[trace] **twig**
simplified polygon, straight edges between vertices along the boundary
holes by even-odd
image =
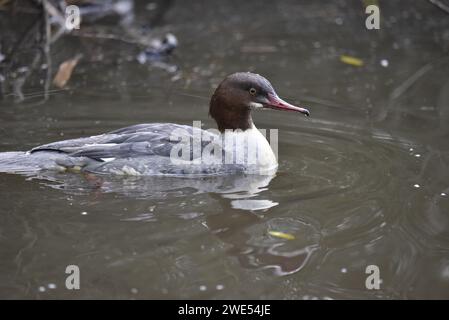
[[[443,3],[439,0],[428,0],[428,1],[442,10],[449,14],[449,6]]]
[[[44,56],[46,63],[47,67],[46,72],[46,77],[44,83],[44,100],[48,100],[48,91],[50,87],[51,75],[51,63],[50,48],[51,32],[51,28],[49,20],[49,15],[46,9],[48,6],[48,0],[43,0],[43,18],[44,22],[43,29],[43,48]]]
[[[32,63],[28,69],[24,72],[24,74],[16,79],[13,84],[13,90],[15,98],[15,103],[22,102],[25,98],[25,97],[22,91],[23,86],[28,78],[36,67],[38,63],[41,59],[41,53],[40,49],[36,55],[35,55]]]
[[[404,93],[414,84],[429,71],[438,66],[447,62],[449,59],[446,55],[434,61],[426,64],[419,69],[408,78],[399,86],[393,90],[393,91],[390,95],[390,101],[398,98]]]
[[[49,43],[53,43],[58,40],[60,36],[61,36],[67,31],[65,25],[65,20],[61,12],[52,4],[47,0],[43,0],[43,7],[48,20],[49,20],[48,16],[50,16],[55,19],[55,20],[59,27],[58,29],[53,36],[54,37],[49,37]]]
[[[398,98],[404,93],[418,80],[429,71],[433,69],[433,65],[434,64],[431,63],[427,64],[422,67],[411,76],[408,78],[399,86],[393,91],[390,97],[391,100],[394,100]]]
[[[9,62],[8,67],[9,67],[13,60],[12,58],[16,52],[25,42],[28,38],[29,36],[35,29],[39,24],[40,20],[40,19],[39,15],[30,25],[19,40],[14,46],[11,51],[7,54],[7,61]]]
[[[393,107],[397,99],[401,97],[405,93],[419,80],[424,76],[431,70],[438,66],[447,62],[448,58],[449,57],[445,56],[436,61],[428,63],[420,68],[403,82],[399,86],[395,88],[389,96],[388,103],[383,111],[379,115],[378,120],[385,120],[389,113]]]
[[[143,39],[135,40],[128,39],[123,37],[112,34],[102,33],[96,33],[82,32],[75,30],[74,29],[71,33],[72,36],[75,36],[85,38],[103,39],[120,41],[123,42],[130,44],[137,45],[143,45],[147,46],[152,43]]]

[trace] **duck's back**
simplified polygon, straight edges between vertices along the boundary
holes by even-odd
[[[55,170],[79,170],[98,173],[108,173],[130,175],[174,175],[197,174],[220,174],[235,173],[244,171],[244,165],[233,165],[215,164],[205,165],[201,161],[195,162],[196,157],[201,157],[201,152],[194,152],[193,147],[198,144],[202,150],[219,136],[213,133],[191,126],[167,123],[150,123],[130,126],[100,135],[56,142],[39,146],[28,152],[16,152],[0,153],[0,172],[24,172],[44,169]],[[173,151],[183,149],[185,162],[173,162]]]

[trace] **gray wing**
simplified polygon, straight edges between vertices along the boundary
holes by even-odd
[[[123,128],[104,134],[96,136],[61,141],[43,145],[32,149],[29,153],[35,153],[41,151],[48,151],[64,153],[74,157],[85,157],[100,161],[107,158],[119,159],[155,155],[169,157],[172,149],[174,145],[180,143],[180,140],[171,139],[174,131],[189,139],[196,139],[201,136],[194,130],[200,130],[203,135],[205,134],[212,135],[209,132],[189,126],[175,124],[159,123],[153,123],[151,124],[141,124]],[[208,143],[200,139],[202,147]],[[191,157],[193,157],[193,153],[191,149]]]

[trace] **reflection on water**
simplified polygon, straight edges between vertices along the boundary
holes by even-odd
[[[0,247],[0,296],[15,298],[272,298],[281,299],[402,298],[449,298],[449,152],[448,147],[449,61],[441,57],[447,55],[447,20],[424,2],[413,8],[387,3],[383,9],[388,32],[372,33],[357,29],[360,17],[358,9],[344,1],[324,5],[311,1],[287,1],[263,6],[252,1],[232,7],[218,1],[213,13],[202,21],[192,19],[204,10],[204,3],[175,3],[167,13],[166,20],[180,41],[179,61],[183,75],[174,82],[161,71],[145,70],[132,63],[121,64],[119,68],[96,66],[103,72],[84,70],[86,84],[75,82],[73,92],[60,93],[40,108],[13,104],[0,107],[1,151],[26,149],[45,142],[96,134],[139,122],[166,121],[190,124],[196,119],[213,126],[207,115],[207,97],[223,75],[239,70],[255,70],[267,76],[282,95],[309,103],[313,117],[305,119],[284,113],[262,112],[254,116],[258,128],[277,128],[279,132],[279,170],[275,176],[235,176],[194,179],[137,177],[118,177],[43,172],[36,176],[0,175],[0,234],[4,245]],[[77,264],[81,271],[81,291],[73,292],[64,289],[65,266]],[[367,290],[365,268],[373,264],[380,268],[381,290]],[[342,65],[338,55],[348,53],[364,59],[365,68]],[[249,21],[243,17],[250,12],[260,16]],[[274,232],[289,235],[279,238]],[[388,59],[387,67],[379,62]]]

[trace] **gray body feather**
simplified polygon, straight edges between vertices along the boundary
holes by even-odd
[[[219,138],[215,134],[191,126],[162,123],[154,123],[150,124],[141,124],[123,128],[100,135],[82,138],[60,141],[39,146],[27,152],[12,152],[0,153],[0,172],[25,172],[45,169],[60,170],[72,169],[98,173],[109,173],[131,175],[166,175],[205,174],[203,175],[237,173],[245,171],[245,166],[233,164],[232,165],[220,164],[205,166],[201,164],[195,165],[190,164],[182,165],[172,163],[170,156],[173,147],[184,141],[189,141],[190,153],[190,160],[194,159],[193,147],[195,138],[200,145],[202,150],[211,140]],[[184,134],[182,140],[170,139],[175,129]]]

